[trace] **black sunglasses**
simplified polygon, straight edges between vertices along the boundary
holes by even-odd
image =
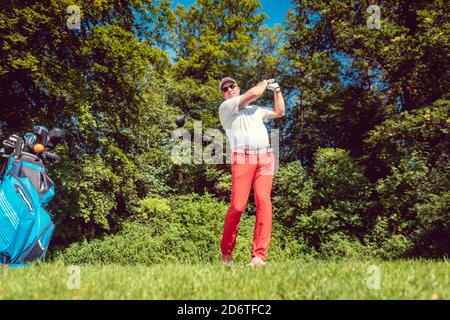
[[[235,84],[232,84],[226,87],[222,87],[222,89],[221,89],[223,93],[227,92],[229,88],[233,90],[236,86]]]

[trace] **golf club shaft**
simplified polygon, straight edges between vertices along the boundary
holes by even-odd
[[[201,111],[209,109],[220,104],[223,100],[221,100],[219,101],[214,103],[214,104],[204,107],[199,108],[196,110],[192,111],[189,113],[185,115],[185,117],[189,117]]]

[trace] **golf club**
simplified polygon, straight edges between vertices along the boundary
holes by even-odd
[[[12,135],[7,139],[3,141],[4,146],[12,148],[15,148],[16,144],[16,141],[21,138],[19,136],[14,134],[15,135]]]
[[[14,153],[15,159],[19,159],[21,155],[23,147],[23,140],[24,139],[20,138],[18,140],[17,138],[15,145],[15,149]]]
[[[37,138],[35,134],[30,132],[29,132],[24,135],[25,144],[24,142],[24,150],[27,152],[33,152],[34,146],[36,143]]]
[[[2,158],[9,158],[14,151],[16,146],[16,142],[21,138],[17,135],[12,135],[7,139],[3,141],[4,148],[1,148],[0,150],[0,154]]]
[[[185,123],[187,117],[191,117],[201,111],[209,109],[220,104],[224,100],[220,100],[220,101],[208,106],[200,108],[189,113],[181,116],[177,117],[175,122],[178,127],[182,127],[186,124]]]
[[[57,145],[65,140],[65,133],[60,129],[58,128],[54,128],[50,130],[48,134],[48,140],[46,146],[46,150],[48,150],[49,151],[54,149]]]
[[[10,154],[12,153],[13,149],[9,148],[1,148],[0,151],[0,156],[3,158],[9,158]]]
[[[176,122],[175,120],[177,126],[179,127],[183,127],[185,123],[185,117],[187,116],[180,116],[176,118]]]
[[[218,105],[224,101],[222,100],[219,101],[209,106],[208,106],[200,108],[189,113],[185,115],[180,116],[176,118],[175,122],[178,128],[179,127],[183,127],[185,124],[185,122],[187,117],[191,117],[197,113],[201,111],[206,110]],[[275,82],[275,79],[268,79],[267,82],[269,85]]]
[[[62,159],[58,155],[48,152],[54,149],[57,145],[65,140],[65,134],[60,128],[55,128],[49,131],[45,127],[39,126],[35,126],[33,129],[33,133],[29,132],[25,134],[23,139],[15,134],[12,135],[7,139],[3,141],[4,148],[0,148],[0,156],[3,158],[7,158],[14,154],[16,160],[20,158],[22,154],[30,154],[36,156],[45,163],[53,162],[58,162]]]
[[[36,142],[41,144],[45,146],[47,145],[48,133],[48,129],[42,126],[34,126],[33,129],[33,133],[36,134]]]

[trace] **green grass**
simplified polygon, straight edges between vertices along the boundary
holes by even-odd
[[[71,267],[58,262],[41,263],[18,269],[8,268],[0,268],[0,299],[233,299],[450,299],[450,284],[449,280],[450,264],[446,261],[407,260],[397,261],[358,260],[326,261],[309,259],[283,262],[271,262],[264,268],[254,269],[247,267],[245,262],[238,262],[232,267],[223,266],[219,263],[192,264],[127,265],[80,265],[80,289],[69,289],[68,284],[73,285]],[[381,276],[379,289],[368,289],[368,283],[376,286],[375,275],[368,267],[375,265],[379,268]]]

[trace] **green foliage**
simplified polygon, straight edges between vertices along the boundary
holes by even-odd
[[[218,169],[214,166],[206,166],[206,181],[213,183],[213,187],[210,189],[214,190],[219,199],[228,200],[231,190],[232,181],[230,173],[227,173],[222,170]]]
[[[437,100],[430,106],[422,109],[409,112],[403,112],[388,119],[371,131],[366,140],[369,152],[376,152],[378,159],[387,167],[398,164],[403,158],[409,156],[415,152],[426,158],[429,163],[433,166],[439,166],[441,171],[448,160],[449,140],[449,118],[450,100]]]
[[[413,254],[416,256],[433,257],[450,256],[450,253],[447,245],[450,241],[449,237],[450,231],[450,214],[448,208],[450,208],[450,191],[446,191],[439,194],[425,194],[421,197],[421,201],[415,204],[411,210],[413,214],[417,217],[419,227],[414,232],[411,238],[414,244]]]
[[[79,179],[72,187],[75,188],[79,196],[80,211],[79,212],[81,218],[88,222],[92,221],[100,225],[101,227],[108,228],[107,217],[115,206],[115,200],[114,195],[117,191],[118,183],[119,181],[113,171],[104,164],[104,160],[99,157],[87,159],[86,164],[80,174]],[[69,192],[76,191],[69,186],[67,186]]]
[[[370,255],[374,255],[374,253],[370,252],[369,248],[365,246],[356,238],[350,235],[343,233],[338,232],[330,235],[329,239],[321,244],[320,250],[321,256],[328,257],[351,258],[363,258],[367,259]]]
[[[169,200],[162,198],[154,198],[148,197],[140,201],[139,213],[140,218],[144,220],[153,219],[157,219],[162,217],[171,213],[171,209],[169,205]]]
[[[339,222],[339,213],[330,208],[320,209],[314,211],[307,215],[302,215],[298,216],[297,223],[297,229],[301,231],[309,241],[309,244],[318,248],[322,241],[327,241],[331,236],[331,235],[339,230],[341,226]]]
[[[79,240],[64,255],[69,260],[114,262],[211,261],[216,259],[226,205],[231,189],[231,176],[227,165],[198,164],[178,166],[171,161],[167,143],[177,116],[220,101],[217,83],[222,76],[235,76],[243,91],[265,78],[278,78],[286,98],[287,116],[274,123],[282,129],[281,166],[273,185],[274,234],[270,252],[274,257],[283,258],[308,253],[324,256],[357,256],[357,252],[368,252],[387,258],[406,256],[440,257],[449,255],[449,154],[450,30],[444,1],[390,1],[381,3],[381,29],[368,29],[366,2],[295,0],[284,25],[265,26],[261,3],[255,0],[238,1],[198,0],[189,8],[163,1],[128,0],[126,7],[117,1],[86,1],[81,4],[81,30],[68,30],[64,13],[70,1],[7,1],[0,3],[0,110],[0,132],[2,136],[29,131],[32,125],[60,126],[67,132],[67,142],[57,150],[65,161],[49,169],[57,188],[57,196],[50,205],[57,224],[54,242],[61,246]],[[236,256],[247,260],[254,218],[244,214],[239,235],[248,241],[238,241]],[[221,127],[215,107],[194,116],[202,121],[203,130]],[[265,97],[256,102],[262,106],[272,101]],[[247,212],[255,212],[251,200]],[[192,120],[185,127],[192,132]]]
[[[184,196],[173,200],[147,198],[141,202],[140,213],[147,219],[145,224],[127,222],[123,224],[122,229],[117,235],[108,236],[101,240],[95,240],[89,243],[71,245],[62,255],[63,260],[70,263],[74,261],[85,263],[99,262],[104,263],[142,263],[149,264],[167,261],[210,261],[218,258],[219,252],[220,233],[223,222],[221,218],[226,211],[226,207],[208,195],[202,197],[194,196]]]
[[[212,0],[197,1],[195,6],[184,7],[179,4],[175,10],[176,22],[173,37],[174,48],[177,54],[177,62],[175,66],[175,72],[181,80],[186,77],[197,79],[204,83],[212,79],[218,82],[220,77],[231,74],[240,79],[239,67],[243,65],[252,49],[251,45],[266,15],[256,12],[260,7],[259,1],[251,0],[237,2],[229,0],[224,1]]]
[[[315,189],[316,192],[313,201],[315,208],[329,208],[338,213],[337,218],[341,227],[347,229],[347,231],[357,235],[363,225],[364,216],[366,215],[371,205],[369,199],[371,192],[371,186],[368,180],[364,175],[363,171],[352,159],[347,151],[341,149],[321,148],[316,153],[313,173]]]
[[[312,174],[308,173],[298,161],[282,166],[278,172],[274,182],[274,198],[273,202],[275,219],[282,223],[286,238],[294,237],[298,244],[303,244],[307,250],[301,248],[302,252],[308,251],[310,253],[326,257],[337,256],[344,256],[348,257],[369,255],[369,249],[360,241],[365,229],[365,216],[371,207],[370,197],[371,187],[364,175],[361,168],[353,162],[347,152],[337,149],[319,149],[315,157],[315,165]]]
[[[450,144],[449,145],[448,120],[449,101],[441,100],[435,103],[429,108],[412,112],[405,112],[393,118],[388,120],[371,132],[367,142],[372,152],[376,151],[380,160],[389,170],[390,174],[377,181],[376,185],[381,213],[380,216],[385,218],[381,219],[387,228],[384,237],[387,242],[393,236],[406,237],[408,245],[403,254],[422,255],[433,257],[449,254],[447,243],[449,242],[449,213],[444,208],[448,207],[448,191],[450,187],[450,174],[448,167]],[[377,231],[374,235],[375,242],[381,247],[383,241]]]
[[[448,20],[445,15],[446,7],[443,1],[414,2],[403,0],[390,1],[380,4],[381,12],[381,29],[369,29],[366,22],[370,15],[366,11],[369,4],[364,2],[315,1],[295,1],[295,8],[290,14],[287,29],[291,48],[301,53],[296,61],[303,62],[305,57],[323,54],[329,59],[336,61],[336,56],[332,57],[332,53],[350,57],[351,68],[362,72],[353,81],[370,90],[380,90],[393,105],[396,97],[400,98],[403,110],[412,110],[431,103],[443,95],[448,97],[449,77],[448,59],[446,59],[450,50]],[[376,89],[372,77],[378,78],[389,85]],[[325,62],[321,70],[330,71]],[[327,76],[326,72],[320,72],[320,76]],[[445,61],[442,66],[438,61]],[[356,73],[348,73],[352,77]]]
[[[350,150],[353,157],[364,154],[363,142],[365,133],[383,120],[387,112],[385,97],[380,89],[375,90],[372,85],[373,80],[370,76],[370,67],[358,62],[364,58],[355,55],[353,51],[354,46],[341,44],[337,39],[345,38],[343,34],[368,39],[373,36],[369,31],[364,20],[366,7],[360,4],[323,1],[294,1],[293,9],[289,11],[284,31],[286,42],[283,47],[281,53],[287,64],[283,85],[298,92],[296,99],[289,105],[288,114],[283,124],[289,133],[288,142],[285,146],[289,161],[298,159],[309,169],[314,162],[314,155],[319,147],[334,147]],[[373,52],[372,47],[364,52]]]
[[[394,258],[398,259],[399,257],[406,256],[410,251],[413,244],[411,240],[404,236],[400,234],[396,234],[386,239],[386,240],[380,248],[374,249],[374,252],[379,256],[385,259],[394,259]]]
[[[172,199],[152,198],[146,198],[140,202],[139,217],[141,222],[124,222],[119,233],[95,240],[76,243],[63,250],[56,253],[56,257],[67,263],[88,263],[151,264],[163,262],[197,262],[216,261],[220,259],[220,242],[223,229],[223,220],[228,206],[207,194],[203,196],[191,195]],[[270,259],[282,259],[299,256],[308,252],[305,245],[293,238],[288,237],[283,233],[283,229],[275,223],[270,252]],[[244,215],[240,225],[240,229],[234,256],[237,260],[246,261],[250,259],[251,241],[253,236],[254,218]]]
[[[115,1],[106,1],[81,4],[81,30],[69,30],[66,25],[65,9],[73,3],[66,1],[11,2],[7,1],[1,4],[0,20],[7,22],[0,27],[0,35],[5,42],[0,54],[0,89],[2,120],[7,126],[6,132],[28,130],[35,124],[60,127],[67,132],[67,148],[64,154],[64,161],[55,171],[54,177],[57,183],[58,195],[52,205],[57,217],[58,226],[56,235],[59,243],[98,236],[106,231],[113,231],[121,217],[129,216],[137,206],[140,197],[145,197],[150,187],[154,193],[169,192],[170,167],[159,166],[157,159],[162,157],[156,153],[143,155],[151,147],[159,147],[164,133],[159,130],[167,128],[171,117],[166,104],[163,77],[169,66],[168,54],[155,46],[162,41],[162,31],[158,26],[170,24],[169,6],[163,1],[152,2],[132,1],[125,7]],[[150,174],[145,162],[159,168]],[[149,36],[146,42],[137,37]]]
[[[171,171],[173,166],[169,155],[158,149],[152,147],[152,149],[134,157],[137,168],[137,187],[139,196],[144,197],[149,194],[158,195],[166,195],[174,191],[170,185],[174,178]]]
[[[92,238],[96,235],[97,230],[109,230],[111,226],[109,222],[117,205],[116,196],[119,190],[119,184],[120,180],[111,168],[105,162],[100,156],[85,159],[82,163],[83,165],[79,167],[75,165],[70,166],[66,165],[55,168],[52,176],[56,184],[57,191],[59,195],[51,204],[51,211],[55,214],[57,227],[59,232],[58,236],[62,238],[62,242],[69,239],[78,240],[80,235]],[[84,233],[80,229],[83,225],[86,229]],[[71,170],[67,171],[68,166]]]
[[[286,84],[299,91],[298,98],[285,122],[290,133],[286,152],[289,156],[289,161],[300,159],[304,165],[310,166],[316,149],[325,146],[344,148],[351,151],[352,156],[365,159],[364,166],[368,168],[366,174],[373,181],[386,175],[388,169],[380,166],[375,153],[368,154],[364,141],[367,137],[367,132],[402,110],[416,110],[430,105],[439,99],[448,99],[450,84],[448,57],[450,50],[448,36],[450,28],[446,16],[446,8],[443,1],[414,2],[402,0],[379,3],[381,11],[381,29],[371,29],[366,26],[370,14],[366,12],[369,3],[363,2],[319,1],[303,0],[294,2],[294,8],[290,11],[284,31],[287,41],[281,53],[287,62]]]
[[[291,227],[297,222],[297,216],[310,212],[312,205],[312,198],[314,193],[313,186],[313,182],[299,161],[296,161],[280,167],[274,178],[273,189],[273,209],[275,219],[287,227]]]
[[[108,120],[108,125],[117,125],[118,116],[124,123],[130,123],[134,119],[132,110],[137,107],[136,98],[139,93],[139,83],[143,83],[148,71],[153,68],[159,71],[163,68],[164,64],[161,52],[155,49],[154,45],[162,35],[158,26],[168,20],[167,7],[158,1],[150,3],[137,0],[124,7],[115,1],[85,2],[80,5],[81,13],[81,30],[69,30],[65,24],[68,17],[65,13],[69,5],[74,5],[69,1],[44,1],[26,2],[3,1],[1,5],[1,21],[0,34],[5,41],[0,52],[0,63],[2,107],[2,118],[6,120],[9,130],[28,129],[34,121],[53,127],[54,124],[75,130],[81,107],[90,106],[95,114],[97,120],[103,119]],[[136,34],[152,35],[152,39],[148,38],[148,43],[139,43]],[[147,12],[139,18],[141,23],[136,23],[136,12]],[[143,23],[151,21],[151,25]]]
[[[380,204],[383,211],[382,216],[387,217],[383,219],[385,226],[384,239],[379,235],[375,237],[379,245],[384,245],[380,238],[389,243],[400,243],[403,250],[402,255],[409,255],[421,252],[428,256],[437,256],[449,253],[445,243],[448,243],[449,220],[448,205],[448,191],[438,191],[435,184],[435,178],[430,172],[430,168],[426,166],[425,161],[419,157],[414,156],[408,159],[403,159],[398,167],[392,167],[392,175],[378,181],[376,188],[380,198]],[[392,254],[393,251],[387,250],[383,252]],[[389,248],[391,244],[386,244]]]
[[[309,248],[309,252],[327,257],[335,255],[352,257],[358,254],[365,255],[369,252],[362,242],[362,238],[366,231],[366,217],[372,206],[370,198],[372,192],[371,185],[361,169],[352,159],[346,151],[340,149],[322,148],[317,150],[314,167],[311,173],[307,173],[298,160],[281,166],[274,181],[274,198],[273,202],[275,219],[281,223],[288,237],[293,236],[297,241]]]

